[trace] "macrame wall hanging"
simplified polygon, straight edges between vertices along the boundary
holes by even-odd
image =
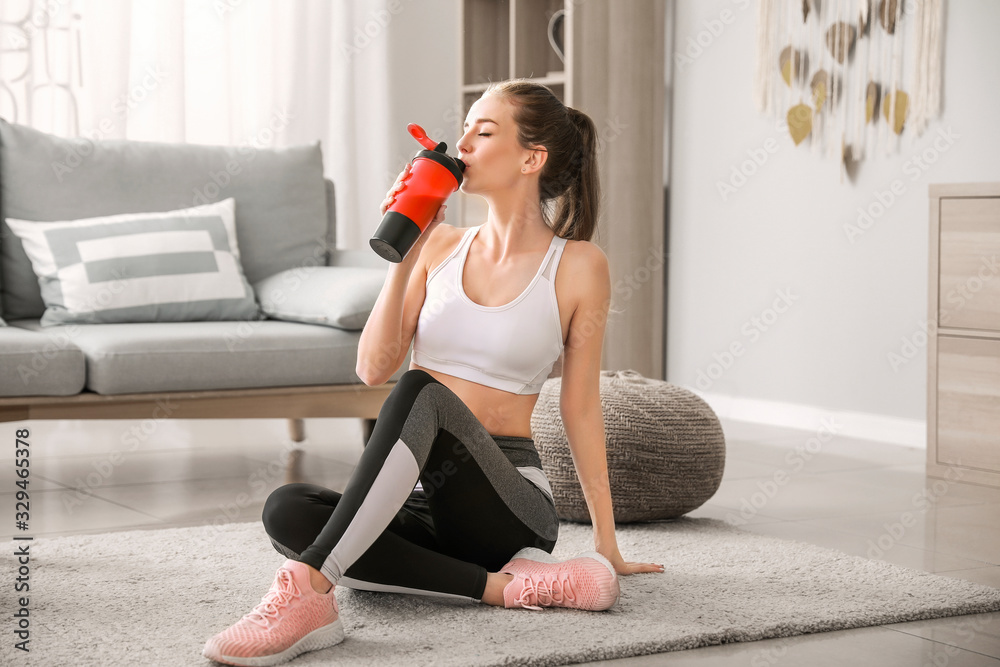
[[[867,155],[897,153],[904,133],[921,136],[929,120],[940,113],[943,0],[758,0],[758,40],[754,96],[757,109],[787,123],[787,131],[796,146],[808,141],[813,152],[840,162],[841,181],[846,169]]]

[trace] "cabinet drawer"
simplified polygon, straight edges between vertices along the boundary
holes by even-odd
[[[973,197],[969,198],[941,198],[940,203],[940,240],[939,252],[940,272],[939,295],[939,322],[942,327],[981,329],[1000,331],[1000,198]]]
[[[937,398],[937,463],[960,463],[961,467],[1000,471],[1000,340],[953,337],[943,335],[938,337]]]

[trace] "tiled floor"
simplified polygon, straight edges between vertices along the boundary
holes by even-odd
[[[720,518],[753,532],[802,541],[911,568],[1000,587],[1000,490],[953,480],[926,479],[923,450],[737,422],[723,422],[728,444],[725,476],[717,494],[690,516]],[[0,426],[0,436],[13,443],[15,428],[31,428],[31,533],[36,536],[59,535],[258,520],[266,494],[284,482],[291,446],[283,420],[168,422],[145,421],[7,423]],[[712,647],[599,663],[611,667],[642,667],[652,665],[784,665],[961,666],[1000,665],[1000,613],[964,616]],[[292,461],[300,478],[342,489],[362,449],[360,424],[357,420],[308,420],[303,458]],[[0,469],[0,517],[14,517],[14,467],[5,464]],[[9,540],[13,533],[12,520],[0,522],[0,539]]]

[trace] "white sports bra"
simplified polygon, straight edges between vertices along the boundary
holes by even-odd
[[[564,348],[554,281],[566,239],[554,236],[538,271],[526,289],[510,303],[493,307],[482,306],[472,301],[464,291],[462,276],[471,244],[482,224],[468,229],[456,249],[428,275],[425,296],[414,335],[412,359],[417,365],[516,394],[538,394]]]

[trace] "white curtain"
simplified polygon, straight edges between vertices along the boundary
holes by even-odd
[[[390,71],[390,54],[419,37],[403,33],[426,29],[429,12],[438,21],[453,5],[447,0],[422,5],[365,0],[0,0],[0,42],[31,45],[20,52],[0,49],[0,116],[63,136],[274,147],[322,141],[326,175],[337,185],[338,247],[364,248],[378,221],[377,206],[407,156],[414,152],[398,117],[409,91],[397,81],[414,75]],[[441,42],[447,51],[457,28],[452,19]],[[21,62],[29,52],[34,59],[27,75],[21,74]],[[454,91],[456,82],[446,77],[440,89]],[[450,53],[427,57],[455,58]]]

